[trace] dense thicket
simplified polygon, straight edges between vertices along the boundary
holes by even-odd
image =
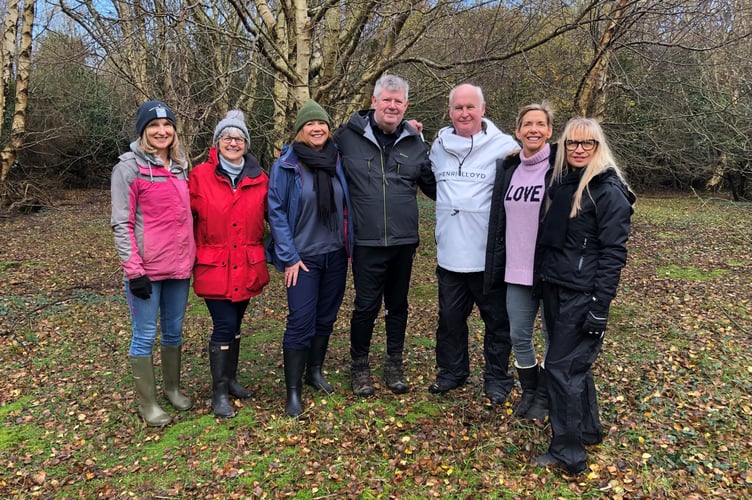
[[[400,74],[412,83],[409,115],[423,120],[428,141],[446,121],[447,92],[455,84],[468,80],[484,87],[489,117],[511,132],[518,107],[532,101],[549,100],[557,110],[557,131],[570,115],[585,114],[601,118],[635,189],[708,187],[731,189],[735,199],[747,198],[752,161],[749,142],[752,80],[750,64],[752,4],[749,0],[722,2],[706,0],[628,0],[559,2],[533,0],[518,2],[441,0],[427,1],[288,0],[281,2],[222,0],[196,4],[169,0],[120,0],[114,3],[59,0],[35,38],[26,133],[9,179],[34,179],[67,187],[106,186],[111,165],[132,138],[133,113],[137,104],[148,98],[164,99],[174,107],[190,157],[195,161],[205,156],[215,122],[231,107],[245,110],[252,136],[252,149],[268,167],[282,142],[286,142],[297,108],[311,96],[321,102],[339,123],[356,109],[367,107],[373,83],[384,71]],[[3,109],[7,121],[14,107]]]

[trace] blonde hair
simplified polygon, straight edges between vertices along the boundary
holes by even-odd
[[[168,148],[168,153],[169,159],[182,165],[186,165],[186,158],[177,134],[176,128],[173,124],[174,133],[172,142]],[[146,133],[147,133],[146,127],[140,138],[137,139],[136,144],[137,148],[149,155],[155,155],[158,150],[149,143]]]
[[[307,137],[304,133],[302,126],[301,128],[297,133],[294,138],[294,142],[299,142],[304,144],[313,149],[313,144],[309,141]],[[330,128],[327,123],[327,139],[332,139],[333,135]]]
[[[543,101],[540,103],[532,103],[525,106],[520,109],[516,118],[515,130],[520,130],[524,116],[531,111],[540,111],[545,114],[548,127],[552,128],[554,120],[554,112],[548,101]]]
[[[578,186],[574,194],[570,218],[576,217],[581,209],[582,194],[586,189],[590,197],[589,182],[596,176],[609,169],[614,170],[618,178],[627,185],[624,174],[617,165],[600,124],[594,118],[576,117],[568,121],[558,141],[557,154],[551,180],[552,185],[556,180],[560,182],[565,175],[571,171],[567,161],[566,141],[575,136],[592,139],[598,142],[591,160],[584,170]]]

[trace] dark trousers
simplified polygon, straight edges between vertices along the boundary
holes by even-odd
[[[355,246],[352,267],[355,292],[354,308],[351,320],[351,345],[350,354],[353,359],[369,355],[374,326],[383,300],[385,308],[385,322],[387,349],[388,355],[399,355],[403,353],[408,309],[408,293],[416,244],[385,247],[375,247]]]
[[[334,252],[308,257],[302,259],[309,272],[299,271],[296,285],[287,288],[288,312],[286,328],[283,340],[283,349],[308,350],[314,336],[329,336],[332,332],[345,291],[347,268],[347,254],[343,249]]]
[[[511,347],[510,329],[505,303],[506,288],[487,294],[483,293],[483,272],[463,273],[452,272],[437,266],[436,273],[439,286],[439,318],[436,336],[436,359],[439,370],[437,379],[460,385],[465,382],[470,373],[469,356],[469,332],[467,320],[472,311],[473,306],[477,305],[485,326],[484,343],[484,356],[485,364],[484,379],[486,390],[493,388],[508,394],[513,386],[513,379],[508,370]]]
[[[582,470],[588,465],[583,441],[596,442],[602,438],[602,427],[599,417],[597,397],[592,371],[592,366],[600,351],[603,342],[600,337],[581,332],[581,328],[591,303],[591,296],[585,293],[546,283],[543,288],[544,311],[549,332],[549,346],[545,360],[550,406],[549,413],[552,431],[552,440],[548,450],[550,454],[572,471]]]
[[[240,330],[243,317],[249,303],[249,300],[237,302],[233,302],[229,300],[217,299],[204,299],[213,321],[213,329],[210,342],[217,344],[231,344]]]

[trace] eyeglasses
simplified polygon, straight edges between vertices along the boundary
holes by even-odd
[[[224,144],[231,144],[232,142],[236,142],[240,144],[242,144],[245,142],[245,138],[241,137],[235,137],[225,136],[220,139]]]
[[[599,144],[597,140],[591,140],[576,141],[574,140],[566,140],[565,143],[566,150],[572,152],[577,150],[578,146],[582,146],[583,151],[591,151],[596,148],[598,144]]]

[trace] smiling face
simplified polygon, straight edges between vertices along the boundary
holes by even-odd
[[[515,132],[516,137],[522,142],[525,157],[530,157],[541,150],[553,133],[552,125],[548,121],[546,113],[540,110],[531,110],[524,114],[521,118],[519,126]]]
[[[482,127],[482,118],[485,113],[485,104],[481,99],[476,87],[466,84],[457,87],[452,94],[449,109],[449,115],[453,126],[457,135],[464,137],[469,137],[481,131]]]
[[[220,136],[218,143],[219,154],[226,160],[236,165],[241,163],[246,149],[245,139],[242,134],[236,131],[232,132],[229,131]]]
[[[567,163],[571,168],[576,169],[587,167],[595,154],[598,144],[588,133],[587,135],[582,131],[575,131],[565,142]]]
[[[144,136],[148,144],[157,150],[156,155],[165,158],[169,157],[169,148],[174,140],[175,132],[174,126],[170,120],[162,118],[153,120],[149,122],[144,130]]]
[[[300,130],[299,135],[300,141],[303,142],[315,150],[320,151],[330,136],[328,123],[320,120],[312,120],[307,122],[306,122]]]
[[[402,121],[408,104],[404,91],[398,90],[390,90],[385,88],[380,91],[379,96],[372,96],[372,107],[374,110],[374,119],[381,130],[386,133],[393,133]]]

